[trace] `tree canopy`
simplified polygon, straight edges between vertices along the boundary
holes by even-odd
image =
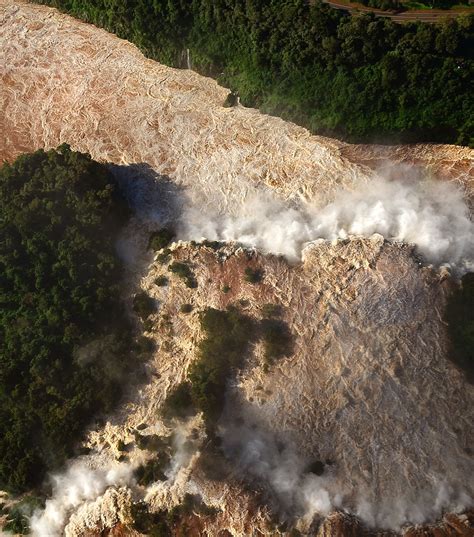
[[[5,163],[0,170],[0,487],[19,492],[39,483],[48,469],[57,468],[72,452],[74,443],[95,412],[109,410],[120,394],[118,381],[126,366],[126,354],[130,332],[118,300],[118,287],[121,271],[114,247],[117,234],[127,217],[127,211],[116,191],[113,178],[105,166],[95,162],[87,155],[71,151],[66,144],[57,149],[20,156],[12,165]]]
[[[242,103],[296,122],[318,133],[341,136],[353,141],[434,141],[474,145],[474,98],[471,89],[474,72],[474,16],[459,17],[439,24],[412,23],[400,24],[370,15],[353,16],[320,3],[303,0],[272,0],[265,2],[254,0],[191,0],[44,0],[40,3],[52,5],[83,19],[101,26],[136,44],[150,57],[176,67],[186,67],[188,49],[193,69],[212,76],[239,93]]]

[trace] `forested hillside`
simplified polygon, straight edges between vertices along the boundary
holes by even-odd
[[[40,482],[46,470],[56,468],[70,455],[77,437],[98,410],[109,411],[119,395],[119,381],[127,366],[130,332],[118,301],[118,286],[121,273],[114,245],[117,234],[127,217],[127,210],[116,193],[112,177],[106,167],[91,160],[88,155],[73,152],[65,144],[56,151],[40,151],[19,157],[12,165],[4,164],[0,172],[0,488],[21,491]]]
[[[42,0],[44,4],[55,6],[78,17],[103,27],[136,44],[149,56],[169,65],[186,67],[188,49],[193,69],[218,78],[221,83],[239,92],[243,103],[296,122],[318,133],[341,136],[353,141],[434,141],[474,145],[474,99],[471,89],[474,72],[474,16],[459,18],[436,25],[418,23],[400,24],[368,15],[354,17],[319,3],[311,4],[305,0],[276,0],[265,2],[254,0],[192,0]]]

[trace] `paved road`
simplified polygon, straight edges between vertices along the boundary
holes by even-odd
[[[322,0],[333,8],[353,12],[357,12],[374,13],[376,16],[381,17],[389,18],[396,22],[403,23],[401,22],[420,21],[430,23],[438,22],[440,20],[444,18],[453,18],[466,13],[466,11],[427,10],[412,10],[400,13],[390,12],[364,6],[360,4],[345,4],[330,0]]]

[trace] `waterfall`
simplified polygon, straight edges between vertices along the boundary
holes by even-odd
[[[190,57],[190,51],[188,47],[186,50],[186,63],[187,69],[192,69]]]

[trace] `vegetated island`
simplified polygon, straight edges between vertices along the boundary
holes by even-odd
[[[451,143],[474,146],[474,98],[470,90],[474,74],[474,14],[431,25],[420,23],[399,24],[371,15],[353,16],[320,3],[310,3],[305,0],[258,2],[199,0],[189,3],[177,0],[44,0],[38,3],[50,5],[113,32],[137,45],[147,56],[173,67],[191,67],[199,72],[213,77],[239,95],[242,103],[295,122],[316,133],[340,137],[356,142],[406,142],[425,141]]]
[[[131,365],[133,338],[119,299],[121,267],[114,248],[117,236],[128,217],[128,209],[118,194],[113,177],[105,166],[94,161],[87,155],[71,151],[66,144],[56,150],[40,151],[20,156],[13,164],[4,163],[0,173],[0,489],[19,493],[41,484],[47,471],[59,468],[70,457],[84,428],[97,412],[109,412],[120,395],[123,376]]]

